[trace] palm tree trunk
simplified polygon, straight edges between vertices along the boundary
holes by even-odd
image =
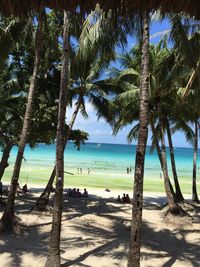
[[[163,118],[160,118],[160,127],[161,143],[162,147],[161,151],[161,155],[163,164],[164,184],[167,198],[168,203],[170,212],[174,214],[178,214],[179,213],[179,209],[177,205],[174,200],[173,194],[172,194],[170,186],[170,182],[168,174],[168,169],[167,165],[166,152],[165,140],[164,133]]]
[[[46,187],[38,199],[36,203],[36,206],[38,210],[43,211],[47,209],[49,202],[49,198],[53,185],[54,180],[56,173],[56,165],[55,165],[51,174],[50,178]],[[78,112],[80,108],[81,102],[81,96],[80,96],[76,104],[76,106],[75,110],[72,115],[70,123],[68,126],[67,132],[65,137],[65,141],[64,148],[64,150],[68,142],[70,135],[72,129],[76,119]]]
[[[44,190],[38,199],[36,203],[36,206],[37,210],[42,211],[44,211],[48,209],[49,199],[49,197],[53,187],[53,184],[56,173],[56,165],[55,165],[52,172],[48,182],[45,189]]]
[[[60,266],[60,235],[61,229],[62,207],[63,200],[64,166],[64,154],[65,132],[65,118],[66,112],[67,94],[67,87],[69,83],[69,18],[69,14],[64,10],[63,33],[63,51],[62,62],[61,79],[60,86],[59,105],[58,120],[56,144],[56,187],[54,199],[53,218],[50,243],[48,255],[45,267],[56,267]]]
[[[38,19],[38,23],[36,35],[35,48],[35,53],[33,73],[31,80],[29,91],[28,98],[25,115],[24,117],[22,130],[20,140],[18,146],[18,151],[16,159],[9,192],[7,204],[3,215],[0,222],[0,232],[9,231],[13,229],[14,224],[16,224],[16,221],[14,217],[14,204],[16,191],[20,172],[23,156],[29,130],[32,112],[33,101],[36,85],[39,66],[39,61],[41,45],[42,25],[43,10],[39,15]]]
[[[13,146],[13,142],[8,142],[5,147],[3,151],[2,158],[0,164],[0,182],[2,178],[5,170],[9,165],[8,163],[8,159],[10,155],[10,152]]]
[[[157,152],[161,167],[161,169],[163,169],[163,165],[162,161],[161,152],[159,144],[158,139],[156,136],[155,125],[154,127],[154,122],[150,120],[151,129],[154,137],[155,139],[156,150]]]
[[[167,116],[165,119],[166,123],[166,127],[168,139],[169,147],[170,151],[170,155],[172,171],[174,180],[175,188],[175,195],[176,201],[181,202],[179,201],[184,201],[184,200],[180,187],[177,174],[175,161],[173,145],[172,141],[171,132],[169,125],[169,122]]]
[[[189,93],[192,87],[194,81],[197,76],[198,74],[199,76],[200,66],[200,61],[198,61],[196,67],[193,71],[188,82],[186,86],[184,95],[183,96],[183,101],[185,100]]]
[[[147,140],[148,134],[148,102],[149,86],[149,14],[146,10],[143,13],[143,30],[142,53],[141,69],[140,92],[140,97],[139,120],[139,133],[137,149],[136,153],[135,168],[135,173],[133,199],[132,211],[131,234],[129,248],[128,263],[128,267],[140,267],[140,255],[141,235],[142,219],[143,197],[143,186],[144,166],[146,147]]]
[[[196,180],[196,165],[197,159],[198,143],[199,126],[198,121],[195,121],[195,129],[194,146],[193,163],[193,172],[192,189],[192,200],[196,202],[199,202],[197,191]]]
[[[164,177],[164,175],[163,165],[161,151],[160,146],[158,140],[158,138],[155,138],[155,140],[156,148],[160,163],[163,174]],[[169,183],[171,194],[172,194],[174,199],[175,199],[175,195],[173,187],[169,178]],[[151,123],[151,127],[153,135],[156,136],[156,134],[154,124],[153,122],[149,122]]]

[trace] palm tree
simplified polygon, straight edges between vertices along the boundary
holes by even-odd
[[[20,115],[16,107],[22,106],[21,99],[19,92],[19,86],[16,80],[12,79],[12,73],[9,69],[8,64],[4,64],[3,68],[1,68],[0,73],[0,96],[1,94],[0,101],[1,110],[0,123],[0,143],[2,150],[2,156],[0,164],[0,180],[2,179],[5,169],[9,166],[8,161],[11,149],[16,142],[18,138],[17,133],[20,125],[19,120],[21,121]]]
[[[183,104],[183,102],[179,106],[180,110],[179,111],[179,115],[180,117],[173,129],[173,131],[177,131],[177,130],[181,131],[185,134],[186,140],[190,142],[194,148],[193,157],[193,162],[192,183],[192,200],[196,202],[199,202],[199,198],[198,198],[196,181],[197,169],[197,157],[199,133],[199,92],[195,89],[191,90],[190,91],[190,92]],[[181,102],[182,100],[182,96],[180,96]],[[181,114],[180,112],[181,110],[182,112]]]
[[[18,146],[18,151],[16,159],[13,173],[11,182],[10,191],[8,197],[8,201],[4,212],[0,222],[0,232],[10,231],[14,229],[14,226],[16,226],[16,219],[14,215],[14,207],[15,195],[19,177],[20,170],[27,138],[30,125],[32,108],[34,93],[36,85],[37,78],[39,66],[40,51],[41,45],[42,23],[43,12],[40,12],[38,18],[38,23],[36,35],[35,50],[35,56],[33,72],[33,76],[32,76],[30,85],[27,105],[24,119],[23,124],[22,131],[20,139]]]
[[[49,245],[49,251],[47,259],[45,266],[52,267],[60,266],[60,242],[61,222],[62,212],[63,190],[64,168],[64,154],[65,132],[65,117],[67,101],[67,92],[66,88],[68,87],[69,83],[69,13],[64,10],[63,27],[63,45],[62,64],[60,85],[59,104],[58,121],[56,141],[56,185],[54,201],[53,216],[50,244]]]
[[[195,120],[194,124],[195,126],[194,142],[194,146],[193,161],[193,171],[192,188],[192,200],[196,202],[199,202],[198,194],[197,193],[196,176],[197,170],[197,159],[198,145],[199,131],[199,127],[200,125],[198,120]]]
[[[165,140],[164,119],[162,113],[161,108],[159,108],[160,114],[161,114],[159,120],[160,130],[161,146],[162,144],[161,155],[163,165],[163,169],[164,181],[165,190],[167,197],[169,207],[169,211],[173,214],[179,214],[179,208],[176,203],[175,203],[173,194],[170,186],[170,182],[168,172],[166,154],[166,149]]]
[[[48,207],[48,206],[50,194],[52,190],[53,184],[56,174],[56,164],[53,169],[50,177],[45,189],[44,190],[38,199],[36,203],[36,205],[37,209],[43,211],[49,208]],[[67,128],[66,133],[64,137],[64,150],[66,146],[69,139],[70,139],[70,135],[74,124],[79,110],[81,105],[81,101],[79,99],[77,103],[76,102],[76,107],[73,113],[69,124]]]
[[[184,200],[180,187],[178,179],[178,175],[177,175],[175,159],[174,153],[173,142],[172,144],[171,130],[169,125],[169,121],[167,117],[165,117],[166,127],[167,134],[169,147],[170,153],[170,157],[172,169],[173,176],[174,178],[175,190],[175,195],[176,201],[178,201],[179,202]]]
[[[148,104],[149,72],[149,14],[147,10],[144,10],[142,18],[143,29],[142,52],[141,74],[140,89],[140,96],[139,119],[139,130],[138,143],[136,152],[135,169],[134,187],[133,198],[132,215],[131,228],[131,234],[129,248],[128,263],[128,267],[140,267],[140,251],[141,235],[142,219],[143,197],[143,186],[144,164],[146,147],[148,132]]]
[[[0,18],[0,45],[1,57],[0,68],[2,68],[4,64],[7,60],[9,56],[11,50],[13,46],[22,42],[23,39],[24,41],[27,35],[27,32],[29,32],[31,26],[31,22],[30,18],[26,19],[21,19],[14,17],[5,17],[1,15]]]
[[[174,84],[176,71],[175,64],[175,58],[172,52],[167,47],[166,40],[164,39],[159,42],[156,46],[150,45],[150,93],[149,122],[152,130],[153,136],[151,151],[156,147],[161,166],[163,170],[163,165],[159,143],[160,138],[159,135],[160,130],[158,126],[154,127],[158,118],[158,101],[165,103],[170,103],[175,99],[176,93],[176,88]],[[116,134],[119,129],[126,125],[138,120],[138,113],[137,115],[138,103],[137,87],[139,74],[138,65],[140,56],[138,53],[138,47],[135,47],[131,52],[131,54],[126,54],[119,57],[125,67],[125,70],[119,72],[115,70],[118,77],[117,79],[125,90],[125,92],[121,93],[117,98],[119,107],[118,112],[114,117],[117,122],[114,122],[114,130]],[[181,200],[182,196],[177,176],[175,162],[172,152],[173,152],[172,140],[170,144],[172,167],[176,192],[176,199]],[[168,120],[166,114],[172,117],[172,105],[170,104],[165,107],[165,112],[164,116],[165,120],[165,129],[167,124]],[[138,125],[135,125],[128,136],[129,140],[132,141],[132,138],[138,137]],[[175,197],[172,185],[169,180],[171,192]],[[171,138],[171,130],[168,128],[168,137]],[[130,83],[132,82],[136,85],[135,87]],[[124,83],[120,83],[122,79]]]
[[[196,164],[198,144],[198,121],[199,117],[197,103],[198,101],[191,96],[193,95],[198,96],[199,79],[198,74],[199,74],[200,62],[199,56],[200,54],[199,46],[198,44],[200,39],[199,28],[199,23],[194,24],[187,20],[187,24],[185,26],[179,15],[171,15],[172,31],[172,38],[174,41],[177,52],[179,56],[179,61],[184,63],[187,70],[190,75],[187,81],[186,86],[184,85],[180,88],[179,93],[179,97],[181,94],[181,105],[183,105],[183,102],[187,104],[191,102],[192,111],[189,107],[190,112],[189,115],[184,113],[186,121],[190,116],[189,120],[193,122],[195,130],[193,134],[194,138],[193,172],[192,185],[192,199],[198,202],[198,198],[196,186]],[[197,30],[191,36],[191,28]],[[182,123],[183,128],[187,130],[189,128]],[[193,132],[191,129],[190,128],[190,132]],[[185,76],[184,79],[185,82]]]
[[[92,96],[94,104],[99,104],[97,100],[99,91],[98,82],[90,84],[97,79],[101,71],[101,67],[107,65],[114,56],[113,48],[118,39],[125,41],[124,37],[125,35],[121,28],[120,35],[116,32],[114,34],[112,27],[107,29],[106,27],[110,26],[110,22],[113,26],[111,14],[107,17],[97,6],[94,12],[86,19],[79,41],[79,48],[75,60],[71,62],[72,84],[74,83],[75,89],[79,96],[74,115],[73,113],[71,124],[68,129],[70,132],[79,109],[81,108],[83,113],[86,115],[83,96],[88,95]],[[69,40],[67,43],[66,39],[69,35],[69,16],[67,19],[67,12],[65,12],[64,19],[64,31],[63,36],[64,44],[63,61],[61,76],[60,96],[59,105],[59,113],[57,137],[56,168],[56,180],[57,178],[54,204],[53,221],[50,245],[49,250],[49,254],[46,262],[46,266],[59,266],[60,262],[60,255],[59,251],[60,241],[60,233],[62,209],[62,193],[64,173],[64,165],[63,160],[64,148],[69,135],[68,133],[65,140],[65,114],[67,102],[69,98],[69,83],[68,86],[68,96],[65,95],[65,87],[69,82],[67,60],[68,62],[70,56],[69,51]],[[108,49],[104,49],[101,44],[106,42]],[[95,20],[90,20],[92,16]],[[81,67],[81,76],[79,73]],[[108,32],[104,32],[106,28]],[[91,88],[93,92],[91,95]],[[51,182],[53,179],[53,174],[52,176]],[[112,37],[114,36],[114,41]]]
[[[76,18],[75,16],[70,16],[69,33],[77,38],[81,33],[81,41],[79,43],[78,49],[73,50],[73,47],[70,47],[70,59],[71,63],[70,70],[70,83],[68,91],[68,105],[71,104],[71,98],[78,96],[74,111],[71,117],[70,123],[66,128],[65,136],[64,147],[65,148],[69,139],[71,131],[75,122],[79,109],[87,118],[87,114],[85,110],[84,98],[88,98],[95,101],[95,100],[103,95],[103,92],[100,87],[104,84],[98,80],[103,68],[107,66],[111,58],[113,58],[113,53],[103,52],[105,51],[100,51],[102,39],[103,35],[98,38],[99,43],[94,39],[95,43],[91,48],[90,52],[86,55],[82,56],[83,51],[84,51],[89,38],[94,38],[94,32],[94,28],[97,27],[96,31],[102,31],[101,27],[96,25],[90,26],[90,19],[97,12],[100,21],[104,15],[101,10],[95,10],[86,20],[83,26],[83,32],[76,31],[77,26],[75,26],[79,23],[80,17]],[[45,210],[49,202],[49,198],[53,183],[56,173],[56,166],[54,166],[53,170],[50,177],[46,187],[37,201],[36,207],[41,210]],[[87,34],[85,29],[85,28],[87,28]],[[101,53],[101,56],[98,54]],[[110,51],[112,51],[110,47]]]
[[[190,75],[184,91],[183,94],[183,99],[184,101],[189,94],[190,89],[191,90],[196,79],[198,79],[198,74],[200,69],[199,48],[198,44],[200,36],[199,32],[198,32],[200,27],[199,22],[191,22],[193,21],[185,17],[185,23],[184,25],[184,21],[180,15],[174,14],[174,15],[169,16],[172,27],[171,32],[171,38],[174,42],[174,47],[177,51],[180,57],[179,61],[180,60],[186,65],[190,68]],[[194,32],[196,29],[196,31],[191,37],[191,32]]]

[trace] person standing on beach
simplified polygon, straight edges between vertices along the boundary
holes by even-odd
[[[88,167],[88,174],[90,174],[90,169]]]
[[[129,174],[129,168],[127,166],[127,174]]]
[[[80,174],[82,174],[82,168],[80,168]]]
[[[82,197],[83,196],[84,197],[88,197],[88,193],[85,187]]]

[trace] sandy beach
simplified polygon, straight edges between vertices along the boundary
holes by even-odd
[[[89,199],[81,199],[68,198],[65,196],[62,222],[61,243],[61,250],[62,266],[107,267],[125,267],[127,260],[128,244],[130,232],[131,208],[131,204],[118,204],[115,199],[118,195],[124,192],[121,190],[112,190],[106,193],[105,189],[93,189],[89,188]],[[160,208],[166,200],[163,194],[159,193],[144,193],[144,200],[143,222],[142,239],[142,254],[141,267],[167,267],[171,266],[184,267],[195,267],[199,266],[200,258],[199,250],[200,238],[200,233],[199,212],[190,207],[191,220],[182,218],[174,221],[165,218],[165,211]],[[22,232],[18,235],[5,235],[1,236],[0,245],[1,256],[0,257],[0,266],[13,267],[43,267],[46,258],[51,227],[51,212],[42,213],[35,211],[30,212],[31,207],[42,190],[34,186],[27,196],[17,196],[16,212],[24,226]],[[1,212],[4,210],[1,205]]]

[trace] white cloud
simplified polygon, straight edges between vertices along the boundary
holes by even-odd
[[[110,135],[110,132],[107,130],[96,130],[90,133],[91,134],[97,136],[103,136],[101,135],[108,136]]]
[[[100,143],[98,142],[113,143],[127,143],[126,136],[128,132],[127,129],[123,129],[117,136],[113,136],[111,127],[106,123],[104,119],[100,118],[99,121],[96,115],[96,111],[94,111],[92,105],[87,101],[86,100],[85,107],[86,105],[86,110],[88,114],[88,119],[86,119],[79,113],[77,116],[76,121],[73,128],[76,129],[78,128],[85,131],[89,133],[89,141],[91,142],[95,142]],[[67,111],[67,118],[66,120],[68,124],[70,120],[74,110],[74,106],[73,108],[68,108]]]

